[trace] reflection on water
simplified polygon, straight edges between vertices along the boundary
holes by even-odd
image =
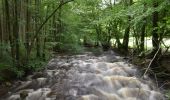
[[[28,95],[24,97],[27,100],[164,100],[163,96],[160,92],[156,91],[155,87],[149,79],[143,80],[138,77],[138,73],[134,66],[125,62],[119,56],[115,56],[114,53],[107,53],[97,57],[88,54],[72,56],[59,56],[56,58],[51,60],[48,65],[47,69],[44,73],[46,74],[45,77],[38,78],[32,81],[32,85],[25,87],[21,89],[16,93],[9,97],[9,100],[17,100],[17,98],[21,98],[21,91],[26,90]],[[27,91],[28,89],[32,88],[33,83],[37,83],[35,84],[38,88],[31,91]]]

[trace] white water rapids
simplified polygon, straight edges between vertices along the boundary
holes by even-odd
[[[143,79],[140,78],[140,75],[136,68],[132,65],[123,60],[120,56],[116,56],[113,52],[109,52],[104,54],[100,56],[93,56],[92,54],[88,54],[69,56],[58,56],[50,61],[47,68],[44,72],[34,75],[29,76],[26,81],[20,82],[18,87],[15,88],[15,92],[10,92],[7,100],[165,100],[163,95],[159,91],[149,78]]]

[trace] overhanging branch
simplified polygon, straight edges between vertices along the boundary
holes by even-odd
[[[64,5],[70,2],[75,1],[73,0],[69,0],[67,1],[66,1],[62,3],[60,3],[58,7],[48,16],[40,26],[37,30],[36,28],[36,31],[34,32],[36,32],[31,42],[30,48],[30,52],[36,38],[43,27],[54,14]]]
[[[62,3],[50,14],[40,26],[36,32],[37,33],[41,32],[40,31],[43,27],[54,14],[64,5],[70,2],[74,1],[75,0],[71,0],[67,1],[63,3]]]

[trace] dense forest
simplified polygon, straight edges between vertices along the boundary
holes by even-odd
[[[43,70],[48,60],[52,58],[54,54],[58,53],[63,54],[73,54],[82,53],[85,51],[85,47],[90,48],[102,48],[104,51],[112,49],[132,60],[132,63],[136,63],[142,65],[141,62],[149,63],[145,66],[144,75],[148,72],[150,68],[156,69],[162,73],[158,73],[162,78],[166,72],[166,77],[168,80],[170,69],[168,61],[163,61],[170,59],[169,51],[170,43],[168,42],[170,34],[170,0],[0,0],[0,78],[1,82],[13,80],[11,79],[21,78],[33,72]],[[159,64],[163,62],[164,68]],[[149,62],[145,61],[149,58]]]

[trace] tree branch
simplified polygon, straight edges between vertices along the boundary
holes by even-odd
[[[144,74],[143,75],[144,78],[149,69],[152,63],[155,59],[159,52],[161,48],[159,45],[159,48],[150,62]]]
[[[31,42],[30,49],[31,52],[31,49],[35,40],[38,35],[38,34],[41,30],[43,27],[54,14],[64,5],[70,2],[75,1],[73,0],[69,0],[67,1],[59,4],[59,6],[50,14],[40,26],[37,30],[36,28],[36,33],[33,38]]]
[[[36,32],[39,33],[40,31],[47,22],[59,9],[64,5],[70,2],[74,1],[75,0],[70,0],[68,1],[67,1],[63,3],[62,3],[50,14],[40,26]]]

